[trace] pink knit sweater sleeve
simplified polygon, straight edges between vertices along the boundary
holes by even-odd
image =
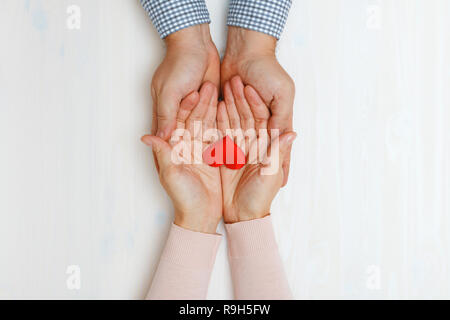
[[[271,216],[261,219],[225,225],[228,237],[229,255],[234,293],[235,298],[241,300],[266,300],[271,299],[275,300],[292,299],[291,293],[283,267],[272,225]]]
[[[222,236],[215,234],[206,234],[187,230],[179,227],[173,224],[171,229],[151,286],[147,299],[152,300],[198,300],[206,298],[210,277],[215,260],[216,255]]]
[[[291,294],[283,268],[274,234],[270,216],[262,219],[225,225],[228,235],[229,255],[235,298],[252,300],[263,299],[292,299]],[[194,232],[172,225],[166,245],[164,249],[149,292],[146,299],[187,300],[197,300],[206,298],[210,278],[221,236],[217,235]]]

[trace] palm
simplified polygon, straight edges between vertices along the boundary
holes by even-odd
[[[242,59],[235,61],[229,61],[226,57],[222,65],[221,76],[222,83],[230,80],[234,75],[239,75],[244,83],[250,85],[256,89],[265,103],[266,103],[269,107],[274,95],[278,89],[279,85],[276,80],[282,68],[274,57],[257,57],[255,56],[248,59]]]
[[[191,48],[190,50],[176,50],[168,51],[163,61],[156,71],[153,80],[153,84],[157,92],[167,89],[174,91],[173,94],[179,95],[183,98],[193,91],[198,91],[200,87],[204,82],[209,81],[218,87],[220,79],[220,58],[217,50],[214,44],[210,44],[210,46],[206,49]]]
[[[204,164],[180,164],[170,166],[163,171],[161,169],[161,175],[164,175],[163,184],[166,189],[173,200],[175,208],[184,212],[210,212],[212,216],[221,217],[221,208],[215,204],[222,202],[222,192],[220,182],[220,172],[218,168],[214,168]]]
[[[242,213],[247,213],[270,212],[270,203],[274,195],[271,189],[263,187],[279,177],[275,176],[266,176],[260,174],[261,165],[257,164],[250,164],[238,171],[231,170],[223,166],[220,171],[222,180],[223,191],[224,217],[226,221],[238,221],[237,217],[242,216]],[[258,199],[258,201],[250,201],[253,199]]]
[[[178,56],[174,59],[169,59],[167,63],[173,71],[173,80],[180,84],[175,90],[175,93],[179,95],[180,100],[185,97],[190,93],[194,91],[198,91],[201,86],[204,82],[209,81],[218,87],[219,87],[220,75],[220,59],[216,47],[211,47],[206,53],[202,52],[203,57],[199,59],[199,53],[195,52],[186,53],[186,52],[177,53]]]

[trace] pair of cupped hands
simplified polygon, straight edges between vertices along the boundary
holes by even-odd
[[[173,161],[172,152],[176,145],[166,141],[157,136],[148,135],[143,137],[142,141],[153,149],[161,183],[173,201],[175,212],[175,224],[189,230],[207,233],[215,233],[219,222],[223,216],[225,223],[233,223],[262,218],[269,214],[272,201],[283,184],[285,172],[280,164],[272,174],[265,174],[261,172],[264,167],[270,165],[261,159],[256,159],[239,170],[230,169],[225,166],[213,167],[204,162],[196,163],[177,163]],[[289,155],[290,148],[297,135],[291,132],[271,137],[268,131],[268,122],[270,118],[270,111],[254,88],[244,85],[240,77],[236,76],[223,86],[224,101],[218,102],[218,91],[215,85],[210,82],[205,82],[199,92],[193,92],[182,101],[177,116],[177,129],[188,130],[190,139],[199,139],[203,146],[201,150],[205,151],[210,145],[195,133],[195,122],[201,122],[203,131],[215,128],[224,136],[232,130],[255,130],[257,136],[263,135],[271,138],[268,144],[259,143],[257,138],[252,141],[239,141],[244,153],[248,158],[252,143],[264,146],[264,150],[257,150],[263,157],[274,150],[279,152],[279,164]],[[189,148],[192,153],[191,158],[195,158],[194,148]],[[227,135],[232,139],[237,137]]]
[[[175,224],[189,230],[207,233],[215,233],[219,222],[223,217],[225,224],[258,219],[270,214],[271,203],[279,190],[287,181],[291,146],[296,136],[292,131],[292,106],[294,91],[292,81],[276,61],[274,41],[269,36],[238,28],[229,28],[227,51],[222,63],[210,38],[208,25],[200,25],[177,32],[166,39],[167,49],[166,57],[156,72],[152,84],[152,95],[154,103],[152,135],[143,136],[142,141],[153,149],[161,183],[172,200],[175,211]],[[233,170],[224,166],[213,167],[204,162],[194,163],[177,163],[173,161],[172,152],[176,145],[169,140],[175,129],[186,129],[193,140],[198,138],[194,129],[194,122],[201,122],[203,131],[214,127],[225,137],[228,129],[256,130],[257,136],[265,131],[272,141],[257,152],[267,153],[273,150],[279,151],[279,165],[273,174],[265,175],[260,172],[267,164],[261,161],[249,163],[239,170]],[[270,136],[269,129],[279,129],[281,136]],[[243,150],[247,158],[250,148],[244,146]],[[219,87],[221,87],[223,100],[219,102]],[[209,147],[208,143],[203,141],[203,152]],[[244,85],[244,81],[253,85]],[[277,147],[271,148],[275,142]]]

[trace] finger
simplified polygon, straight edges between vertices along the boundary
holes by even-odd
[[[152,117],[151,134],[154,135],[155,135],[157,131],[157,115],[156,111],[157,105],[157,98],[155,90],[152,85],[151,91],[152,99]]]
[[[292,123],[293,117],[292,115],[293,111],[294,95],[295,89],[288,89],[281,93],[275,96],[270,108],[272,115],[268,122],[268,129],[279,129],[279,134],[292,131],[293,128]],[[288,180],[290,163],[290,151],[288,156],[284,158],[282,165],[283,171],[283,179],[282,188],[286,185]],[[272,138],[273,135],[271,130]]]
[[[185,123],[189,116],[191,112],[199,102],[200,97],[198,92],[194,91],[181,101],[180,106],[180,108],[177,115],[177,129],[184,129],[185,127]]]
[[[230,129],[230,125],[227,112],[226,105],[224,101],[220,101],[218,105],[217,112],[217,125],[223,136],[225,136],[228,129]]]
[[[245,145],[245,138],[241,128],[241,120],[237,109],[230,82],[226,82],[224,86],[224,97],[226,105],[228,117],[230,125],[230,129],[228,133],[230,137],[244,152],[244,154],[246,150]]]
[[[152,108],[152,120],[151,131],[151,135],[156,135],[157,129],[157,116],[156,111],[157,101],[157,97],[156,92],[153,86],[152,86],[151,90],[152,100],[153,101]],[[157,161],[156,156],[154,152],[152,152],[153,157],[156,169],[159,174],[160,169],[158,164]]]
[[[240,119],[239,114],[236,107],[235,102],[230,84],[229,82],[226,82],[224,86],[224,98],[225,100],[228,117],[231,129],[240,129],[241,127]]]
[[[260,130],[266,130],[268,127],[268,121],[270,117],[270,111],[260,96],[252,86],[246,86],[244,90],[245,95],[248,102],[254,118],[255,122],[255,128],[258,135]]]
[[[279,138],[280,156],[282,161],[283,161],[288,157],[289,157],[290,152],[293,143],[297,137],[297,135],[295,132],[292,132],[281,135]]]
[[[294,132],[290,132],[281,135],[270,140],[270,144],[267,148],[266,151],[266,160],[268,159],[267,158],[271,158],[274,152],[278,152],[279,158],[279,162],[282,163],[289,153],[289,148],[290,148],[297,137],[297,134]]]
[[[254,121],[253,114],[247,101],[244,92],[244,84],[239,76],[234,76],[231,80],[230,84],[237,110],[239,115],[241,127],[243,130],[254,129],[255,125]]]
[[[281,164],[283,163],[285,159],[289,156],[290,149],[297,136],[296,132],[290,132],[277,137],[271,139],[270,146],[267,148],[263,163],[267,167],[273,167],[274,165],[278,166],[278,167],[274,173],[281,171],[283,172],[283,177],[282,181],[284,181],[286,177],[284,176],[285,172]]]
[[[203,146],[206,147],[213,143],[214,143],[220,139],[220,134],[217,129],[217,121],[218,99],[218,90],[215,91],[211,99],[209,107],[207,112],[203,121],[203,129],[204,127],[203,136]]]
[[[208,109],[203,120],[204,130],[212,129],[216,127],[216,117],[217,113],[218,97],[218,90],[215,89],[210,101],[208,108]]]
[[[142,136],[141,141],[150,147],[151,147],[156,159],[159,168],[163,169],[171,164],[171,148],[169,144],[161,138],[154,136],[147,135],[143,137]]]
[[[269,141],[267,131],[265,137],[262,132],[259,137],[253,129],[253,137],[249,137],[250,130],[247,131],[246,138],[248,145],[248,152],[245,153],[248,159],[248,164],[257,164],[259,159],[263,159],[266,154]]]
[[[164,92],[160,95],[157,94],[156,114],[157,124],[157,136],[165,140],[167,140],[172,132],[176,127],[176,117],[179,109],[180,99],[174,96],[172,92],[168,93]]]
[[[199,122],[202,123],[204,117],[208,109],[210,102],[215,90],[217,90],[214,85],[210,82],[205,82],[200,91],[200,95],[199,102],[195,108],[194,108],[186,121],[186,129],[190,131],[192,137],[196,136],[195,135],[194,128],[195,122]]]
[[[287,155],[284,157],[282,165],[283,171],[283,180],[282,187],[285,187],[287,184],[289,175],[290,165],[290,161],[291,155],[292,145],[291,145],[288,150]]]
[[[279,129],[281,134],[292,131],[293,107],[294,97],[289,92],[285,92],[275,96],[270,106],[271,116],[268,122],[268,129]]]

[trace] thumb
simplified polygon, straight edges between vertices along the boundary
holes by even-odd
[[[279,137],[279,144],[280,158],[280,162],[283,164],[284,160],[288,159],[290,155],[290,151],[293,143],[297,137],[297,134],[294,132],[291,132],[284,134]]]
[[[287,133],[292,131],[293,113],[294,96],[290,92],[290,90],[284,90],[279,95],[275,95],[269,106],[271,112],[271,116],[268,122],[268,129],[279,129],[281,133]]]
[[[176,126],[176,119],[180,104],[180,100],[173,95],[167,94],[159,96],[157,100],[156,110],[157,132],[157,136],[165,140],[167,140],[172,132]]]
[[[152,148],[153,151],[156,158],[157,164],[160,168],[163,168],[167,166],[171,163],[171,148],[169,144],[165,141],[158,137],[154,136],[146,135],[141,138],[141,141],[148,146]]]

